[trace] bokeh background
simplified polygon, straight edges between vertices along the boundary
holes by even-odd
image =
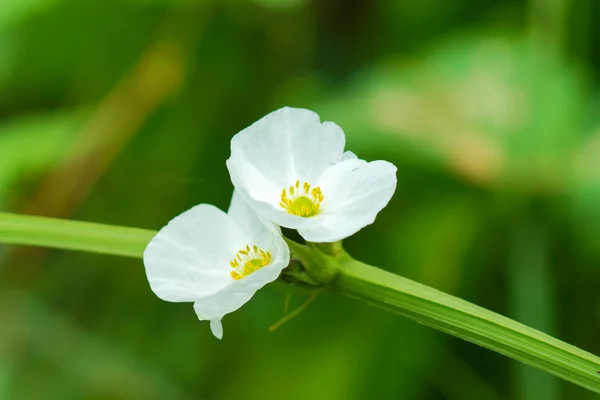
[[[398,165],[398,192],[376,222],[345,242],[347,250],[357,258],[463,298],[532,326],[600,355],[600,41],[600,3],[595,0],[380,0],[310,0],[197,1],[169,0],[1,0],[0,5],[0,210],[157,229],[178,213],[204,201],[226,209],[232,190],[225,165],[231,136],[264,115],[284,105],[309,108],[345,128],[348,148],[367,160],[386,159]],[[595,395],[494,353],[347,298],[324,294],[298,317],[271,334],[266,328],[282,317],[287,286],[272,284],[239,311],[225,318],[225,339],[214,340],[206,323],[199,323],[190,305],[161,302],[149,289],[141,261],[100,255],[0,246],[0,399],[524,399],[593,399]],[[300,305],[306,297],[295,292],[291,304]]]

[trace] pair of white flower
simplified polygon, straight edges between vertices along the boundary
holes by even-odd
[[[231,156],[226,163],[235,188],[229,211],[225,213],[212,205],[200,204],[173,219],[149,243],[144,253],[144,263],[151,288],[159,298],[173,302],[194,302],[194,308],[200,320],[209,320],[212,332],[219,339],[223,333],[221,321],[223,316],[238,309],[266,284],[275,280],[290,261],[289,249],[282,237],[279,226],[296,229],[305,240],[311,242],[334,242],[347,237],[373,222],[377,214],[389,201],[396,188],[396,167],[385,161],[365,162],[350,152],[344,152],[345,136],[341,128],[332,122],[321,123],[318,115],[311,111],[286,107],[271,113],[234,136],[231,143]]]

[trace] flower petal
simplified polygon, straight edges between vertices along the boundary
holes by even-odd
[[[315,242],[334,242],[350,236],[369,224],[373,223],[378,212],[386,206],[395,191],[397,181],[396,176],[396,167],[391,163],[384,161],[367,162],[355,159],[349,159],[333,166],[325,172],[318,183],[321,188],[325,200],[322,204],[321,212],[318,216],[319,226],[299,229],[299,233],[305,240]]]
[[[345,143],[345,137],[341,128],[335,124],[330,122],[321,123],[318,115],[310,110],[284,107],[269,114],[249,127],[235,135],[231,143],[232,158],[244,158],[281,190],[297,180],[312,182],[316,181],[327,168],[340,161]]]
[[[261,220],[259,216],[248,204],[243,198],[238,190],[234,190],[231,202],[227,213],[249,238],[255,238],[253,244],[261,244],[264,240],[266,236],[270,236],[274,234],[280,234],[279,227],[270,222]]]
[[[161,299],[174,302],[195,301],[215,293],[227,286],[232,280],[228,266],[233,255],[248,243],[247,237],[237,224],[225,213],[212,205],[201,204],[177,216],[158,232],[145,249],[143,258],[147,276],[152,290]]]
[[[222,323],[220,318],[216,318],[218,319],[212,319],[210,322],[210,327],[211,331],[216,338],[221,339],[222,339],[223,335],[223,328]]]
[[[249,241],[250,245],[255,244],[262,249],[274,252],[280,255],[286,259],[289,258],[289,250],[287,245],[283,239],[279,226],[269,221],[264,221],[248,204],[243,198],[238,190],[234,190],[230,206],[228,210],[228,214],[244,232]]]
[[[355,153],[354,153],[351,151],[346,151],[342,154],[341,161],[352,160],[358,159],[358,158]]]
[[[227,285],[211,295],[197,300],[193,306],[200,320],[210,320],[212,333],[220,339],[222,335],[222,326],[219,331],[220,322],[223,316],[236,310],[248,301],[254,294],[258,290],[268,283],[277,279],[283,269],[289,264],[290,256],[289,249],[282,237],[278,227],[270,223],[264,225],[251,208],[246,204],[237,191],[234,191],[229,211],[231,217],[245,233],[249,244],[257,244],[261,249],[271,252],[272,260],[270,264],[238,280],[231,280]],[[216,321],[220,321],[218,327]]]
[[[278,236],[273,238],[275,248],[271,250],[273,253],[273,261],[268,265],[239,280],[235,280],[218,292],[212,295],[195,302],[194,307],[197,315],[200,320],[211,320],[220,319],[225,315],[238,309],[250,299],[254,294],[258,290],[268,283],[274,281],[285,267],[289,264],[289,249],[281,237]]]
[[[310,227],[319,223],[311,218],[304,218],[289,214],[279,205],[282,187],[278,188],[261,172],[243,157],[232,157],[226,161],[229,170],[231,179],[234,185],[235,189],[248,205],[266,220],[288,228],[297,229],[303,227]]]

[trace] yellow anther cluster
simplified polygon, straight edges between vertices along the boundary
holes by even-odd
[[[317,214],[324,199],[320,187],[311,188],[310,184],[306,182],[304,183],[302,188],[300,188],[300,181],[296,181],[295,185],[282,189],[280,206],[286,210],[290,214],[291,214],[303,217],[311,217]]]
[[[230,263],[230,266],[234,269],[230,273],[233,279],[238,280],[246,276],[247,276],[261,268],[270,264],[272,259],[272,256],[270,252],[266,252],[254,245],[251,248],[248,244],[245,249],[239,250],[234,258]]]

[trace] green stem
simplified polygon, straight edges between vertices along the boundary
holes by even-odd
[[[129,257],[141,258],[145,247],[156,232],[142,229],[122,227],[101,224],[13,214],[0,213],[0,242],[12,244],[46,247],[58,249],[83,251]]]
[[[317,298],[321,291],[316,291],[311,293],[305,302],[294,310],[287,314],[278,321],[269,327],[269,331],[273,331],[279,328],[297,316],[302,312]],[[287,303],[285,307],[287,310]],[[287,298],[286,301],[287,302]]]
[[[357,261],[345,259],[333,283],[341,293],[373,305],[405,316],[423,324],[489,349],[547,372],[595,392],[600,393],[600,377],[597,372],[600,368],[600,358],[522,324],[493,312],[432,288]]]
[[[549,333],[554,333],[556,310],[549,259],[550,249],[550,239],[546,229],[529,212],[521,217],[521,222],[515,223],[516,229],[509,254],[508,273],[509,315],[531,326]],[[538,370],[534,370],[523,364],[515,363],[513,372],[516,379],[514,387],[515,391],[514,399],[523,399],[542,398],[546,400],[558,400],[560,391],[559,380]]]
[[[600,394],[600,358],[517,322],[463,300],[410,280],[354,260],[343,252],[335,260],[338,266],[330,285],[341,293],[381,308],[403,315],[423,324],[482,346],[550,373]],[[31,245],[71,250],[76,250],[141,258],[145,247],[155,232],[147,230],[110,226],[100,224],[0,213],[0,242],[24,245]],[[329,270],[331,259],[321,254],[311,259],[327,261]],[[303,252],[309,248],[298,246],[298,251]],[[312,258],[305,253],[307,259]]]

